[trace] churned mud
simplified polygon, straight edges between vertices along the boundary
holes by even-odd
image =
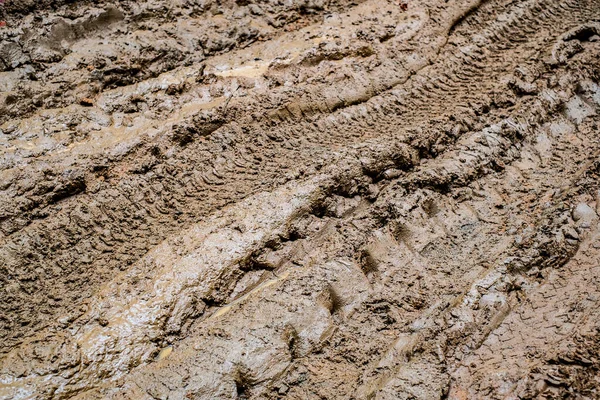
[[[0,399],[469,399],[600,398],[600,0],[341,0],[121,1],[5,0],[0,9],[0,111]]]

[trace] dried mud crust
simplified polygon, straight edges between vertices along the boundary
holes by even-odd
[[[597,282],[600,193],[598,181],[600,86],[600,4],[595,1],[565,1],[409,2],[407,8],[396,2],[309,2],[287,6],[275,2],[183,3],[168,7],[162,3],[40,3],[33,12],[25,1],[6,8],[11,30],[2,33],[3,98],[0,238],[1,320],[0,398],[345,398],[597,398],[598,365]],[[102,53],[113,55],[104,62],[95,63]],[[60,45],[46,39],[61,34]],[[249,36],[241,27],[259,31]]]

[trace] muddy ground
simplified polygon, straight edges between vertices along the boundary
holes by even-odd
[[[5,0],[0,11],[0,175],[0,399],[600,399],[600,0],[296,0],[163,0],[124,1]]]

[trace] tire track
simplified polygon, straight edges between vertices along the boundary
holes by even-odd
[[[482,77],[494,76],[496,71],[507,71],[530,58],[528,54],[548,49],[540,28],[528,42],[537,46],[527,52],[516,45],[513,36],[525,26],[530,26],[543,17],[536,15],[535,8],[525,8],[523,13],[508,11],[509,22],[490,25],[490,44],[482,46],[486,56],[469,56],[449,45],[437,56],[437,63],[422,70],[410,80],[361,104],[340,109],[328,115],[328,106],[309,107],[316,99],[300,105],[300,118],[289,112],[290,121],[278,120],[279,116],[264,117],[255,122],[244,119],[224,125],[205,141],[193,142],[173,156],[165,143],[158,143],[155,155],[138,154],[122,163],[112,166],[81,194],[60,202],[51,215],[4,239],[0,250],[6,283],[3,314],[19,317],[2,320],[6,349],[20,341],[24,333],[40,329],[47,320],[42,314],[60,315],[85,301],[116,269],[124,269],[163,239],[218,209],[254,193],[280,185],[287,181],[314,174],[325,164],[334,164],[345,157],[345,149],[370,140],[369,144],[411,143],[428,157],[444,150],[431,150],[441,133],[437,126],[440,113],[460,120],[459,132],[478,127],[477,116],[463,110],[473,108],[471,102],[486,102],[472,93],[493,91],[498,83],[492,79],[482,81]],[[592,2],[569,2],[578,5],[566,20],[560,12],[539,23],[553,28],[556,35],[588,20],[594,11]],[[448,78],[449,85],[454,88],[455,101],[448,106],[447,93],[429,90],[443,72]],[[469,27],[473,20],[486,20],[488,14],[474,12],[452,31],[455,36],[462,36],[461,26]],[[563,4],[532,2],[547,11],[567,7]],[[516,53],[514,59],[495,54],[508,51]],[[481,119],[491,123],[498,117],[492,114]],[[146,172],[134,176],[129,172],[137,168]],[[384,169],[394,166],[394,162],[387,162]],[[375,168],[375,177],[384,171]],[[238,173],[236,168],[243,168],[244,176]],[[60,297],[59,293],[69,293],[69,297]],[[257,174],[246,174],[250,169]]]

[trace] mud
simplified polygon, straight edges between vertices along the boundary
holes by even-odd
[[[600,4],[597,0],[307,1],[30,1],[6,0],[0,10],[0,112],[0,399],[460,399],[597,398],[600,378],[600,218]]]

